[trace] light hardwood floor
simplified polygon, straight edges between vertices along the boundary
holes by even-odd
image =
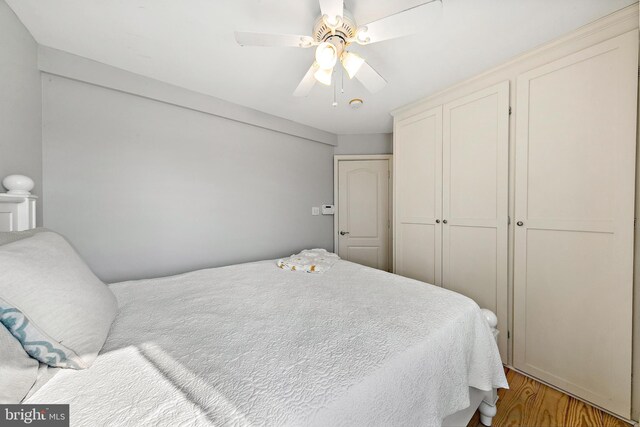
[[[512,370],[505,369],[510,387],[510,390],[499,390],[498,410],[493,422],[493,427],[501,427],[505,426],[514,427],[630,427],[630,425],[602,411],[576,399],[520,374]],[[467,427],[482,427],[479,421],[479,415],[477,411]]]

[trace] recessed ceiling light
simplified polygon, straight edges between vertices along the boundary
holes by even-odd
[[[350,107],[355,110],[360,108],[363,104],[363,100],[359,98],[353,98],[355,99],[351,99],[349,102]]]

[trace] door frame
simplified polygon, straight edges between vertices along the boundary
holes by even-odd
[[[334,242],[334,253],[339,254],[339,241],[337,236],[339,225],[339,208],[338,203],[339,199],[338,194],[339,166],[339,162],[346,161],[387,160],[389,169],[388,191],[389,196],[388,200],[389,220],[389,247],[388,251],[389,261],[389,269],[393,272],[393,194],[393,154],[369,154],[367,155],[334,155],[334,205],[335,209],[334,216],[333,236]]]

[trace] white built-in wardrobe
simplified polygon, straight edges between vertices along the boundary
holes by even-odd
[[[638,8],[637,4],[524,55],[504,65],[429,98],[394,112],[394,272],[460,292],[499,315],[499,346],[504,362],[523,372],[621,416],[631,419],[634,233],[638,62]]]

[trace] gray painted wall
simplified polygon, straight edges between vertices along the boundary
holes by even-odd
[[[65,77],[99,86],[105,87],[210,114],[295,136],[330,145],[337,146],[337,135],[299,123],[197,92],[156,80],[66,52],[39,45],[38,54],[38,65],[41,71],[51,74]]]
[[[338,135],[338,145],[335,147],[334,154],[338,155],[353,154],[391,154],[393,150],[393,142],[392,134],[367,134],[345,135]]]
[[[284,256],[308,247],[332,248],[333,216],[311,216],[311,207],[332,202],[333,147],[185,108],[45,73],[42,77],[43,97],[43,157],[45,225],[66,235],[102,280],[109,281],[160,276],[206,267]]]
[[[33,178],[36,184],[33,193],[40,196],[42,192],[41,102],[40,74],[37,66],[37,44],[33,38],[5,2],[0,0],[0,181],[8,174],[23,174]],[[42,203],[38,203],[38,223],[42,222]],[[0,185],[0,192],[6,191]]]

